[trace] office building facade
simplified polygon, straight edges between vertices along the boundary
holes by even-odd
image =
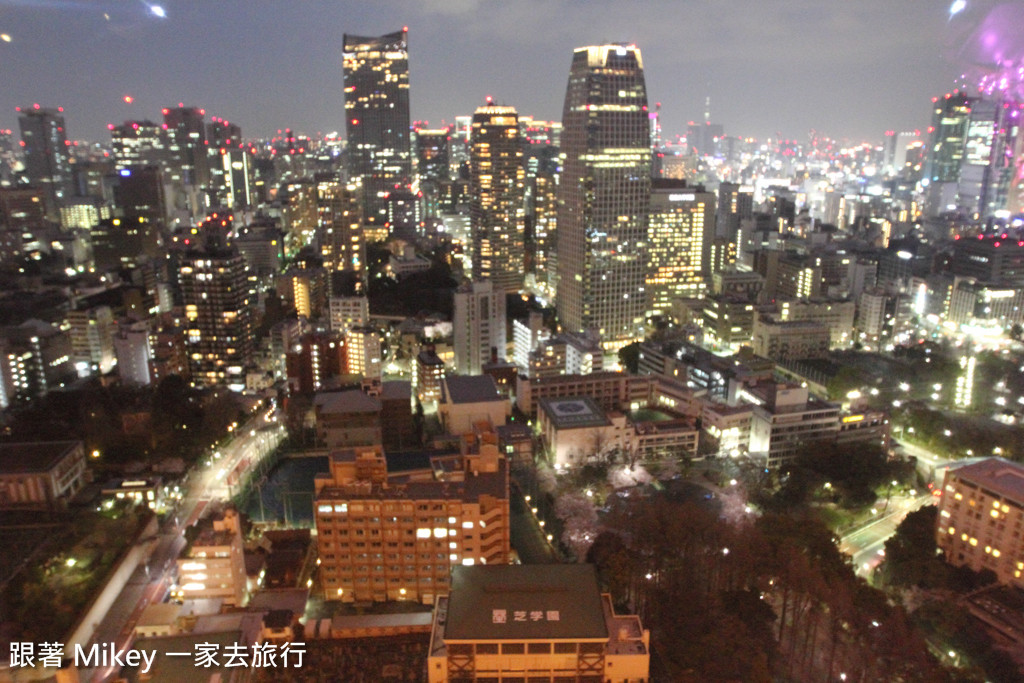
[[[490,279],[499,291],[516,292],[522,288],[524,268],[524,176],[518,114],[512,106],[485,106],[477,109],[473,118],[470,142],[470,209],[473,279]]]
[[[594,330],[601,336],[607,349],[616,349],[642,336],[646,303],[647,229],[651,158],[646,88],[640,50],[634,45],[611,44],[577,48],[573,56],[563,113],[562,150],[565,159],[560,183],[557,239],[558,269],[557,311],[562,325],[570,331]]]
[[[364,219],[368,225],[382,226],[386,221],[388,195],[396,189],[409,187],[411,175],[408,46],[407,30],[403,30],[377,37],[344,35],[344,78],[349,180],[360,184]]]

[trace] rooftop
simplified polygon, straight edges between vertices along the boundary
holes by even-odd
[[[457,498],[466,501],[475,502],[485,495],[500,499],[508,498],[507,461],[499,457],[497,464],[497,472],[481,472],[474,474],[464,469],[465,461],[460,454],[430,457],[430,469],[424,470],[410,469],[399,472],[392,471],[388,462],[389,468],[386,488],[361,482],[351,486],[325,486],[317,496],[317,501],[346,500],[412,500]],[[441,475],[445,478],[434,478]]]
[[[358,389],[336,392],[318,393],[314,400],[314,408],[317,413],[333,413],[338,414],[379,412],[381,408],[380,400],[370,396]]]
[[[32,442],[0,444],[0,474],[26,474],[47,472],[55,467],[77,447],[82,443],[77,441],[50,441],[46,442]]]
[[[991,490],[1005,497],[1018,501],[1024,501],[1024,467],[1018,464],[1002,458],[992,457],[976,463],[955,468],[950,470],[950,474],[954,475],[959,479],[975,483]]]
[[[478,375],[476,376],[454,376],[446,377],[442,384],[443,400],[455,404],[506,401],[498,392],[493,377],[486,375]]]
[[[135,647],[157,651],[152,668],[144,677],[136,667],[123,673],[132,682],[146,680],[152,683],[190,681],[200,683],[229,680],[231,671],[225,667],[223,657],[215,657],[220,666],[208,668],[196,668],[194,657],[185,657],[171,656],[166,653],[185,652],[192,653],[198,643],[211,643],[217,646],[217,652],[223,652],[230,645],[244,642],[242,634],[239,630],[227,632],[183,635],[155,638],[146,638],[136,641]]]
[[[605,426],[611,424],[606,415],[590,397],[584,396],[557,398],[542,398],[539,402],[540,410],[544,412],[557,429],[572,429]]]
[[[412,384],[410,381],[396,380],[391,381],[386,381],[381,384],[381,393],[380,398],[383,400],[411,400],[412,390]]]
[[[452,568],[452,579],[444,635],[445,641],[588,639],[608,639],[605,615],[594,566],[582,564],[566,565],[515,565],[457,566]]]

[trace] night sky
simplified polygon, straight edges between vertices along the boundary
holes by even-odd
[[[660,101],[665,134],[685,133],[686,121],[702,119],[705,96],[711,95],[713,121],[724,124],[726,134],[765,137],[776,133],[806,141],[809,129],[834,137],[880,142],[885,130],[927,127],[932,96],[946,92],[966,67],[958,62],[957,32],[975,8],[950,20],[948,3],[940,0],[527,0],[161,0],[167,18],[159,18],[142,0],[0,0],[0,34],[8,34],[11,42],[0,41],[0,128],[17,128],[16,105],[64,106],[69,138],[108,142],[107,124],[131,118],[159,120],[161,108],[183,102],[241,125],[245,137],[265,136],[285,127],[309,134],[344,131],[341,46],[343,32],[372,36],[409,26],[412,117],[436,125],[473,110],[487,95],[537,118],[559,120],[573,47],[604,42],[634,42],[642,49],[650,102]]]

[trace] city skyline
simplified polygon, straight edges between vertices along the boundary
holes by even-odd
[[[289,23],[271,2],[252,10],[235,2],[200,7],[172,1],[164,3],[160,16],[149,4],[60,0],[32,3],[0,2],[0,32],[11,39],[0,43],[0,72],[7,86],[0,96],[0,128],[16,128],[16,105],[64,106],[70,138],[107,143],[106,125],[129,119],[155,119],[163,107],[183,102],[239,123],[246,138],[269,136],[286,127],[308,134],[343,132],[342,34],[378,35],[409,26],[411,116],[435,126],[471,112],[489,96],[537,119],[559,119],[570,55],[575,47],[612,41],[634,43],[644,51],[651,104],[662,102],[663,131],[669,136],[685,133],[686,122],[703,118],[705,98],[711,97],[711,121],[724,124],[727,135],[805,139],[811,129],[832,137],[880,142],[885,130],[925,128],[931,97],[953,87],[954,79],[969,68],[955,43],[972,17],[950,17],[944,2],[910,15],[901,7],[874,1],[830,8],[798,0],[773,5],[771,12],[747,0],[690,6],[656,0],[643,5],[610,3],[518,2],[499,6],[477,0],[374,3],[370,9],[358,3],[307,2],[287,8]]]

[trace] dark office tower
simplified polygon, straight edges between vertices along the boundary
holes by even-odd
[[[113,188],[115,208],[119,215],[129,218],[144,218],[163,227],[167,210],[164,191],[163,172],[160,167],[153,165],[119,170]]]
[[[753,217],[753,192],[751,188],[744,187],[736,183],[724,182],[719,185],[715,227],[715,236],[736,240],[738,235],[740,222]]]
[[[164,123],[169,137],[169,156],[171,165],[180,171],[183,184],[199,187],[206,187],[209,182],[209,170],[207,156],[207,145],[206,128],[204,120],[206,110],[187,107],[163,108]]]
[[[360,207],[355,193],[347,188],[338,180],[322,181],[317,184],[317,199],[318,223],[316,234],[324,266],[329,272],[348,271],[358,274],[357,278],[361,280],[365,266],[365,242]]]
[[[237,147],[241,145],[242,141],[240,125],[232,124],[227,120],[217,117],[213,117],[207,128],[207,138],[210,149],[225,147]]]
[[[187,330],[186,341],[193,381],[199,386],[227,385],[234,390],[245,387],[245,370],[253,352],[253,319],[254,297],[249,287],[247,266],[244,257],[234,248],[208,248],[202,251],[191,251],[183,256],[179,272],[179,282],[184,303]]]
[[[29,240],[33,240],[35,235],[39,234],[46,228],[44,192],[40,187],[0,187],[0,263],[11,263],[23,257],[23,248],[27,235]]]
[[[162,170],[157,166],[139,166],[122,169],[108,181],[112,186],[115,208],[115,217],[103,221],[91,230],[90,235],[96,267],[101,271],[134,266],[146,259],[155,260],[163,254],[166,208]]]
[[[440,202],[443,185],[450,179],[449,129],[416,129],[416,138],[417,177],[420,191],[423,197],[424,218],[435,218],[441,213]]]
[[[450,175],[449,165],[450,161],[449,152],[449,129],[420,129],[416,130],[417,175],[422,188],[423,183],[427,181],[439,182],[448,179]]]
[[[146,120],[141,121],[127,121],[118,126],[109,126],[111,133],[111,140],[115,162],[118,169],[142,166],[159,166],[167,171],[169,165],[167,133],[163,126]]]
[[[560,322],[568,331],[593,330],[600,334],[606,348],[616,349],[642,336],[646,298],[645,291],[646,248],[651,158],[646,90],[640,49],[632,45],[613,44],[578,48],[574,52],[562,118],[563,126],[561,147],[565,159],[560,183],[557,246],[559,279],[556,302]]]
[[[383,225],[386,221],[386,198],[394,189],[409,187],[411,176],[409,87],[407,31],[403,30],[378,37],[344,36],[344,80],[349,180],[361,184],[364,219],[370,226]]]
[[[716,197],[699,185],[690,186],[683,180],[660,179],[652,181],[648,233],[648,247],[649,267],[646,279],[650,313],[667,314],[674,298],[703,298],[711,273],[711,247],[714,236],[713,226]]]
[[[522,289],[524,266],[524,173],[517,111],[511,106],[485,106],[477,109],[473,117],[470,142],[470,215],[472,258],[472,275],[474,280],[490,279],[498,290],[513,293]]]
[[[43,189],[46,214],[54,220],[59,220],[59,208],[64,199],[72,194],[72,173],[63,113],[63,108],[52,109],[40,108],[38,104],[18,109],[20,130],[24,149],[25,176],[31,184]]]

